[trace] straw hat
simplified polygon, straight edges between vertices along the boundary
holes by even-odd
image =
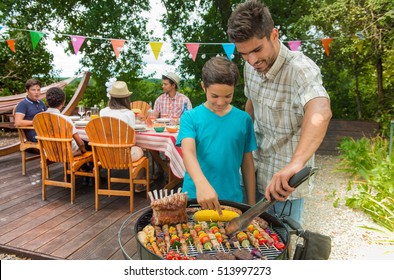
[[[115,82],[114,82],[111,89],[109,93],[111,97],[120,98],[124,98],[128,97],[133,93],[129,91],[126,83],[122,81],[117,81]]]
[[[169,72],[163,75],[163,76],[169,79],[175,83],[177,85],[179,85],[180,79],[180,77],[174,73],[173,72]]]

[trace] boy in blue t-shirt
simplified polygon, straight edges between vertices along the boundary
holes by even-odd
[[[187,192],[190,198],[196,198],[203,209],[213,209],[221,213],[218,199],[239,202],[246,202],[251,205],[255,204],[255,173],[252,152],[257,148],[253,126],[253,122],[249,114],[236,108],[230,104],[233,98],[235,87],[239,79],[239,72],[237,66],[227,58],[221,57],[215,57],[207,61],[202,70],[202,87],[206,95],[207,101],[194,109],[184,113],[181,118],[180,129],[177,139],[177,144],[182,146],[183,159],[186,169],[182,191]],[[240,184],[240,167],[245,188]]]

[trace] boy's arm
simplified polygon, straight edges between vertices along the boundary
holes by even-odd
[[[81,152],[84,153],[86,152],[85,145],[83,141],[80,137],[78,133],[74,133],[76,134],[73,134],[73,137],[77,144]]]
[[[243,179],[245,188],[246,189],[247,199],[249,205],[254,205],[256,202],[256,182],[254,165],[253,160],[252,152],[246,152],[248,153],[244,153],[241,169]]]
[[[196,155],[196,149],[195,140],[192,138],[186,138],[181,141],[182,147],[182,152],[184,164],[186,169],[193,181],[196,187],[196,195],[197,201],[203,209],[210,209],[218,211],[220,215],[222,214],[217,194],[213,187],[209,183],[202,171]]]

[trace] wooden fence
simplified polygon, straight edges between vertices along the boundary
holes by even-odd
[[[322,143],[316,153],[326,155],[334,155],[338,154],[338,146],[341,140],[345,137],[351,137],[354,139],[359,139],[364,136],[370,138],[378,135],[379,129],[379,124],[375,122],[365,121],[352,121],[332,119],[330,122],[326,135]]]

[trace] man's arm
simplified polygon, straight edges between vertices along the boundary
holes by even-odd
[[[251,117],[254,122],[254,110],[253,105],[250,99],[248,99],[245,106],[245,110]]]
[[[290,187],[288,183],[289,179],[296,173],[302,169],[306,163],[320,146],[325,136],[329,122],[332,116],[329,99],[324,97],[318,97],[309,101],[304,107],[304,116],[301,129],[301,135],[300,140],[292,157],[291,162],[274,175],[266,189],[265,196],[270,201],[270,192],[274,197],[276,199],[282,201],[286,200],[287,198],[295,189]]]
[[[196,149],[195,140],[191,138],[186,138],[181,141],[183,159],[186,169],[193,181],[196,187],[196,195],[197,201],[203,209],[210,209],[218,211],[221,216],[221,210],[219,202],[217,193],[208,181],[202,171],[196,155]]]
[[[31,120],[24,120],[24,115],[19,113],[15,113],[14,119],[15,118],[14,122],[16,127],[27,126],[31,126],[33,125],[33,121]]]
[[[244,182],[245,190],[246,188],[247,200],[249,205],[254,205],[256,202],[256,182],[254,165],[252,152],[248,152],[244,154],[242,163],[241,167],[242,177]]]

